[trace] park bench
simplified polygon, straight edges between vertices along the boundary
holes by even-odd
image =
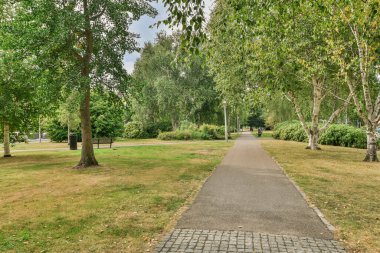
[[[92,141],[93,144],[97,144],[97,148],[99,149],[100,148],[100,144],[109,144],[111,149],[112,147],[113,139],[108,137],[101,137],[99,138],[93,138]]]

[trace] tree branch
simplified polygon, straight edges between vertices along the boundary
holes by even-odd
[[[309,135],[310,131],[309,127],[307,125],[304,117],[302,113],[301,109],[297,100],[293,93],[289,91],[287,95],[285,93],[285,97],[293,104],[297,115],[306,134]]]
[[[97,14],[94,15],[90,17],[90,20],[93,21],[97,19],[102,16],[105,12],[106,10],[106,6],[104,6],[102,10]]]
[[[353,95],[352,91],[347,98],[342,106],[333,112],[328,120],[320,130],[320,133],[324,132],[335,119],[340,113],[341,111],[347,107],[349,103],[353,96]]]
[[[368,119],[364,113],[363,108],[356,93],[355,88],[357,88],[353,85],[352,81],[347,72],[345,72],[345,78],[350,90],[350,91],[353,95],[353,99],[356,106],[358,110],[358,113],[362,120],[367,124],[368,124]]]

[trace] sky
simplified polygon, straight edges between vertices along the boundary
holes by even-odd
[[[153,2],[152,5],[158,11],[158,15],[154,18],[151,18],[147,16],[143,16],[140,20],[133,23],[130,28],[130,31],[135,33],[140,34],[140,38],[138,40],[140,47],[143,47],[145,42],[154,41],[157,32],[164,30],[170,35],[172,31],[167,27],[162,25],[157,29],[156,27],[152,28],[148,28],[158,21],[166,18],[167,16],[166,9],[163,4],[160,0],[157,2]],[[124,65],[128,72],[132,74],[134,64],[140,55],[138,52],[135,52],[131,54],[126,54],[124,58]],[[206,18],[208,18],[211,11],[213,0],[205,0],[205,10]]]

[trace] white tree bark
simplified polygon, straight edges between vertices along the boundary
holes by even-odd
[[[322,102],[324,98],[322,91],[325,84],[323,79],[318,80],[315,76],[312,81],[313,85],[313,109],[311,126],[308,126],[306,121],[302,113],[301,108],[295,96],[292,92],[288,92],[287,98],[291,101],[295,109],[297,115],[305,132],[309,139],[307,149],[316,150],[320,150],[320,147],[318,145],[319,137],[333,122],[343,109],[347,107],[349,103],[353,96],[352,91],[348,96],[343,105],[333,112],[321,129],[319,126],[319,120]]]

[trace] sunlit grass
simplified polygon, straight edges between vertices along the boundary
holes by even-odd
[[[342,239],[353,252],[365,252],[376,253],[380,252],[380,163],[368,163],[362,162],[366,151],[358,149],[327,146],[322,146],[322,151],[317,151],[305,150],[305,143],[301,143],[273,140],[261,140],[263,146],[283,167],[291,178],[305,191],[311,202],[315,204],[326,216],[331,223],[337,228],[337,236]]]
[[[78,160],[80,151],[28,152],[17,153],[13,158],[0,158],[0,252],[145,252],[165,230],[169,229],[176,213],[195,193],[205,179],[219,162],[232,144],[219,141],[206,141],[190,144],[130,147],[96,150],[97,158],[102,166],[83,170],[72,169]]]

